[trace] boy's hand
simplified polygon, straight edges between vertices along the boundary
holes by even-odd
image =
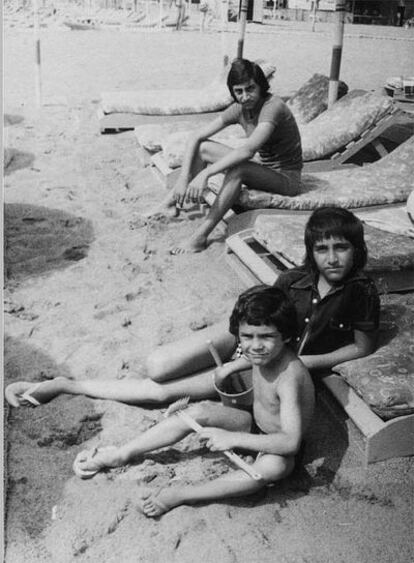
[[[219,451],[230,450],[236,446],[236,433],[225,430],[219,428],[209,427],[211,428],[206,428],[202,431],[201,436],[207,440],[206,443],[207,447],[212,451]]]
[[[187,202],[198,203],[202,202],[202,197],[203,193],[207,186],[207,177],[203,170],[189,183],[188,187],[186,199]]]
[[[181,208],[184,204],[186,197],[187,190],[188,186],[187,182],[183,179],[179,178],[174,186],[174,198],[177,206]]]

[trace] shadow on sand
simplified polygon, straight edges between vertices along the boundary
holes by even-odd
[[[100,432],[102,413],[96,412],[96,403],[84,397],[64,395],[56,398],[46,405],[35,408],[24,407],[16,408],[5,408],[5,455],[6,479],[5,485],[6,499],[6,533],[16,533],[16,529],[20,529],[24,535],[36,536],[49,525],[51,508],[60,501],[66,481],[73,475],[72,464],[80,445]],[[66,365],[56,364],[53,359],[42,351],[14,337],[6,336],[4,347],[4,362],[5,384],[20,380],[37,382],[59,376],[72,377]]]
[[[83,218],[75,216],[64,211],[26,204],[6,204],[4,211],[4,230],[5,238],[4,261],[6,281],[15,278],[19,278],[46,273],[52,270],[65,267],[74,261],[80,260],[86,257],[90,244],[94,240],[92,222]]]
[[[4,175],[6,176],[17,170],[30,167],[34,161],[35,157],[34,154],[17,150],[13,148],[4,148]]]

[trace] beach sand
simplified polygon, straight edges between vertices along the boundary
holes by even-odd
[[[167,249],[188,236],[202,218],[194,212],[171,222],[155,221],[146,226],[139,215],[162,198],[165,191],[150,169],[140,165],[134,134],[100,135],[96,111],[102,90],[201,87],[218,75],[222,59],[221,40],[216,32],[69,31],[42,28],[42,94],[47,105],[38,111],[34,103],[34,51],[31,29],[5,29],[5,82],[6,144],[12,157],[4,179],[7,284],[5,291],[5,384],[19,380],[39,381],[61,375],[77,379],[145,378],[145,358],[151,349],[226,318],[242,285],[225,261],[225,229],[221,224],[214,232],[209,249],[197,255],[170,256]],[[39,408],[5,408],[5,438],[7,461],[5,562],[193,563],[197,561],[228,563],[406,563],[412,559],[413,490],[411,458],[395,459],[363,468],[362,439],[340,410],[319,401],[307,444],[304,465],[296,475],[252,497],[193,506],[180,506],[157,520],[149,520],[137,510],[136,488],[144,483],[154,486],[205,481],[231,469],[222,455],[208,452],[196,435],[171,448],[158,451],[123,468],[103,473],[88,481],[80,481],[71,470],[77,452],[97,445],[122,444],[160,420],[162,409],[64,395]],[[329,73],[333,27],[320,25],[313,34],[304,23],[282,22],[274,26],[248,26],[244,55],[249,58],[264,58],[277,65],[276,86],[282,94],[297,88],[315,72]],[[341,75],[351,88],[379,89],[389,75],[412,74],[413,31],[347,25]],[[228,48],[234,54],[237,35],[229,33]]]

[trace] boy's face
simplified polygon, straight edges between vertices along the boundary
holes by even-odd
[[[233,92],[237,100],[245,109],[252,110],[257,105],[261,98],[261,93],[260,88],[252,78],[248,81],[240,84],[233,85]]]
[[[279,356],[285,346],[285,342],[277,328],[272,325],[252,325],[242,322],[239,327],[239,339],[244,354],[253,365],[266,365]]]
[[[334,284],[342,282],[352,269],[354,261],[354,247],[349,241],[342,237],[331,237],[315,243],[313,249],[313,256],[317,267],[321,275],[329,282]]]

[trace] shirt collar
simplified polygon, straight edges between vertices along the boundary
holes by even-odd
[[[316,288],[316,280],[314,274],[310,272],[305,271],[302,277],[291,285],[293,288],[302,289],[306,289],[310,287]],[[363,280],[367,278],[364,273],[360,271],[356,271],[352,276],[347,278],[343,283],[335,287],[331,292],[341,289],[346,285],[358,280]]]

